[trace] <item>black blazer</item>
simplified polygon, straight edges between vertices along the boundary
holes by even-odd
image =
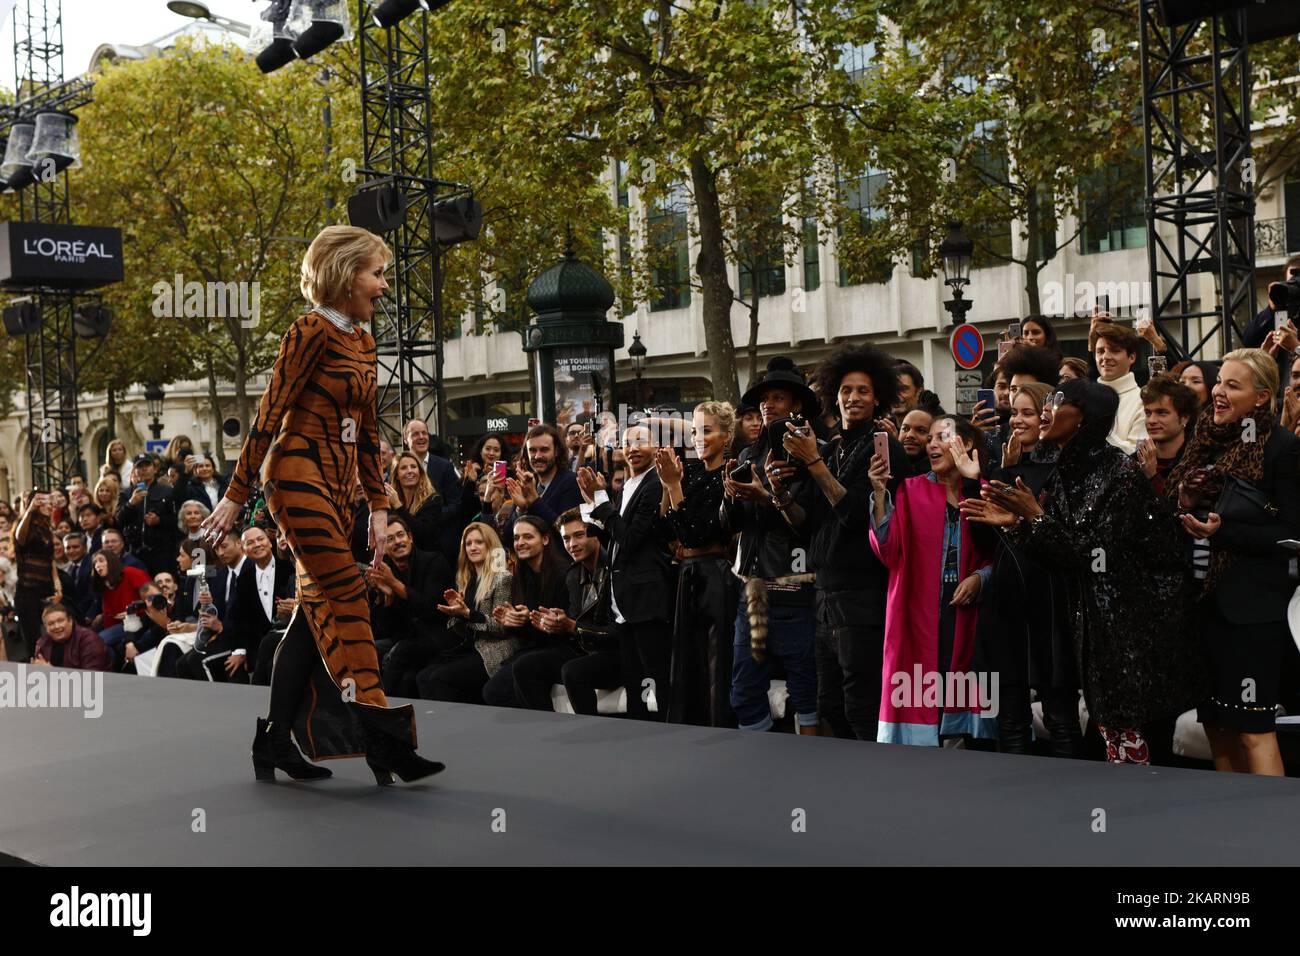
[[[263,608],[256,586],[257,563],[250,558],[245,561],[235,585],[233,618],[234,624],[231,634],[223,633],[220,640],[221,649],[232,649],[245,648],[249,662],[256,662],[258,648],[264,635],[272,629],[274,618],[274,600],[294,597],[296,592],[296,579],[294,566],[289,562],[277,559],[275,563],[272,602],[272,616],[268,617]]]
[[[1234,556],[1216,584],[1214,595],[1220,611],[1227,620],[1235,624],[1260,624],[1283,621],[1296,584],[1289,572],[1294,553],[1276,546],[1279,540],[1300,538],[1300,439],[1285,429],[1274,426],[1264,450],[1262,479],[1257,486],[1277,509],[1276,517],[1258,522],[1224,520],[1218,531],[1208,539],[1212,551],[1228,549]]]
[[[674,604],[674,595],[670,586],[671,562],[663,549],[659,510],[663,490],[657,474],[652,467],[636,489],[621,515],[616,504],[607,501],[594,508],[591,516],[603,524],[608,536],[613,597],[625,622],[634,623],[670,620]]]

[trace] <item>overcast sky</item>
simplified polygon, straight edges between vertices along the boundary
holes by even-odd
[[[84,73],[88,67],[92,53],[101,43],[145,44],[185,24],[186,20],[167,9],[165,0],[62,0],[64,55],[64,76],[68,78]],[[15,87],[13,54],[14,32],[13,0],[0,0],[0,11],[3,15],[3,28],[0,32],[0,84],[11,90]],[[251,25],[267,5],[264,0],[204,0],[214,14]],[[16,0],[21,12],[29,0]],[[57,5],[56,0],[45,0],[51,10]],[[34,0],[39,9],[40,0]]]

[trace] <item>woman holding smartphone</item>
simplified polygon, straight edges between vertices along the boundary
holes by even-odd
[[[1203,698],[1206,676],[1199,642],[1191,638],[1190,605],[1183,548],[1172,505],[1155,494],[1137,462],[1107,441],[1120,404],[1116,391],[1102,384],[1074,379],[1061,384],[1049,407],[1048,422],[1039,437],[1062,448],[1056,467],[1038,496],[1021,477],[1013,485],[995,480],[976,498],[964,499],[960,508],[970,520],[1008,531],[1014,545],[1044,565],[1057,568],[1066,584],[1074,659],[1088,710],[1104,740],[1109,762],[1150,764],[1154,746],[1158,756],[1170,752],[1174,719]]]
[[[1198,709],[1198,719],[1204,724],[1218,770],[1283,776],[1284,770],[1274,728],[1280,670],[1291,639],[1285,617],[1295,586],[1287,572],[1291,554],[1278,546],[1277,541],[1300,538],[1300,439],[1276,424],[1273,404],[1278,385],[1277,363],[1264,349],[1239,349],[1225,356],[1209,404],[1202,412],[1181,461],[1167,479],[1167,493],[1177,497],[1183,525],[1193,540],[1208,546],[1209,564],[1199,573],[1197,615],[1212,664],[1213,694]]]
[[[1035,689],[1042,704],[1044,724],[1050,734],[1052,756],[1079,757],[1082,747],[1078,705],[1079,693],[1067,612],[1065,580],[1049,566],[1034,559],[1007,536],[999,538],[989,592],[979,619],[979,639],[992,671],[1000,674],[999,749],[1010,753],[1030,753],[1032,718],[1029,690]],[[990,479],[1013,485],[1021,479],[1037,498],[1056,467],[1057,450],[1040,439],[1045,407],[1053,389],[1047,384],[1034,382],[1021,385],[1012,403],[1011,434],[1003,449],[1001,466],[990,471]]]

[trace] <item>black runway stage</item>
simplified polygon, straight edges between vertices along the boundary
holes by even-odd
[[[770,733],[758,734],[416,701],[421,754],[448,763],[448,771],[422,783],[378,788],[362,760],[331,761],[335,778],[317,783],[255,783],[248,753],[256,717],[264,712],[269,690],[105,674],[104,716],[88,720],[80,710],[0,709],[0,854],[43,865],[435,865],[452,864],[1249,865],[1294,863],[1298,781],[872,744]]]

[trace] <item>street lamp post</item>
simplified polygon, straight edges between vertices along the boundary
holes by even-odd
[[[154,440],[161,440],[163,427],[160,418],[162,413],[165,394],[161,386],[154,384],[147,386],[144,392],[148,414],[152,420],[149,427],[153,434]]]
[[[641,341],[638,330],[634,335],[633,340],[629,347],[629,355],[633,363],[636,382],[636,403],[639,407],[642,403],[641,380],[647,352],[645,345]]]
[[[948,235],[939,247],[945,281],[952,291],[952,298],[943,303],[945,308],[952,316],[954,325],[962,324],[973,303],[963,295],[963,290],[969,282],[973,242],[964,234],[961,221],[951,221],[947,223]]]

